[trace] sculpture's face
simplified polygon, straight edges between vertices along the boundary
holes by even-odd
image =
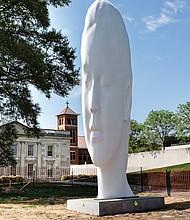
[[[124,121],[126,92],[124,88],[123,78],[123,74],[117,74],[121,69],[111,56],[108,57],[103,60],[99,60],[99,58],[92,55],[90,60],[83,63],[82,86],[83,119],[85,135],[89,152],[91,156],[92,160],[95,165],[100,167],[106,165],[119,148],[122,132],[124,132]]]

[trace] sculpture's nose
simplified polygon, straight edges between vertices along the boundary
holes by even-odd
[[[100,89],[99,91],[98,86],[95,82],[94,80],[92,84],[91,94],[90,107],[89,105],[90,109],[89,109],[91,113],[92,114],[96,114],[98,113],[100,109],[99,110],[100,102],[100,94],[99,96]]]
[[[100,110],[100,98],[99,94],[100,90],[98,88],[98,84],[97,86],[94,82],[92,86],[91,96],[90,107],[89,105],[90,109],[89,110],[91,114],[90,123],[90,129],[93,130],[98,130],[98,122],[100,119],[99,120],[100,114],[99,116]]]

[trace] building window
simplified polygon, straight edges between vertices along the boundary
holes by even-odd
[[[82,154],[79,154],[79,161],[82,161]]]
[[[12,147],[13,155],[16,156],[17,156],[17,144],[14,144]]]
[[[52,178],[53,176],[53,165],[52,164],[48,164],[47,170],[47,174],[49,178]]]
[[[75,130],[74,129],[70,129],[70,133],[71,141],[72,144],[75,144],[76,140],[75,142]]]
[[[76,125],[75,120],[76,119],[71,119],[71,123],[72,125]]]
[[[83,161],[86,162],[87,158],[85,153],[83,156]]]
[[[63,125],[64,124],[64,120],[65,119],[61,118],[59,120],[59,125]]]
[[[71,118],[67,118],[67,124],[70,125],[76,125],[76,120]]]
[[[76,157],[76,155],[75,151],[71,151],[70,154],[70,159],[71,161],[75,161]]]
[[[67,124],[71,125],[69,124],[71,124],[71,119],[69,117],[67,120]]]
[[[29,178],[33,177],[33,172],[34,172],[33,168],[33,164],[28,164],[28,177],[31,177]]]
[[[16,167],[11,167],[10,172],[10,173],[12,176],[16,176]]]
[[[47,156],[52,157],[53,155],[53,146],[48,146],[47,152]]]
[[[28,144],[28,156],[33,156],[33,151],[34,145],[30,144],[29,146]]]

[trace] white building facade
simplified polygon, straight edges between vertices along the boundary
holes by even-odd
[[[3,175],[9,176],[10,175],[18,175],[24,177],[22,178],[30,179],[34,178],[43,180],[48,179],[60,180],[61,176],[69,172],[70,162],[70,133],[65,131],[61,131],[49,129],[41,129],[40,138],[31,138],[26,135],[24,131],[26,128],[24,125],[18,122],[14,122],[14,126],[15,125],[18,132],[18,137],[13,147],[13,152],[16,159],[17,163],[16,167],[6,167],[8,168],[0,167],[0,176]]]

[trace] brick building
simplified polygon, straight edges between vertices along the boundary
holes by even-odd
[[[58,115],[57,116],[57,129],[60,130],[69,131],[71,140],[70,141],[70,163],[73,164],[91,164],[92,162],[89,154],[87,148],[84,136],[78,136],[78,117],[80,114],[75,113],[70,107],[69,109],[69,104],[67,101],[66,105],[67,104],[66,108]]]

